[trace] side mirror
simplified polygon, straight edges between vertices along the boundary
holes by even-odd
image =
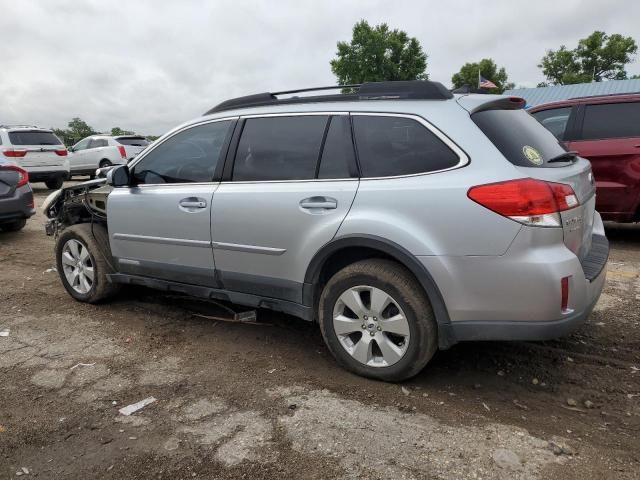
[[[130,174],[129,169],[127,165],[122,165],[113,168],[108,171],[106,175],[107,183],[115,187],[120,187],[129,186],[130,182]]]
[[[74,152],[74,150],[73,146],[69,146],[68,148],[67,146],[67,151],[70,152]]]
[[[95,177],[100,178],[106,178],[109,171],[116,167],[112,165],[110,166],[96,169],[95,173]]]

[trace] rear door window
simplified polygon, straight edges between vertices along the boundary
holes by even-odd
[[[89,144],[88,148],[91,149],[95,148],[106,147],[107,145],[107,140],[105,139],[92,139]]]
[[[353,122],[355,137],[362,178],[406,175],[431,172],[450,168],[456,166],[461,159],[445,143],[423,125],[414,119],[404,117],[364,115],[353,115]]]
[[[585,140],[592,140],[612,138],[640,137],[640,102],[626,102],[624,103],[600,104],[587,105],[585,109],[581,138]]]
[[[533,113],[533,117],[552,133],[558,140],[563,140],[564,136],[572,109],[572,107],[562,107],[553,109],[545,110]]]
[[[26,145],[30,146],[35,145],[62,145],[62,142],[54,133],[46,131],[16,131],[8,133],[11,145]]]
[[[323,115],[311,116],[283,116],[246,119],[235,157],[232,177],[233,181],[277,181],[314,179],[328,117]]]
[[[504,110],[497,109],[481,111],[473,114],[471,118],[508,161],[517,166],[530,167],[559,167],[566,166],[566,163],[548,163],[549,160],[568,151],[560,143],[555,136],[528,113],[523,109],[511,110]]]

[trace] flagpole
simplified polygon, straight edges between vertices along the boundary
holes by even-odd
[[[477,88],[480,89],[481,87],[480,88],[481,80],[481,76],[480,67],[478,70],[478,84]]]

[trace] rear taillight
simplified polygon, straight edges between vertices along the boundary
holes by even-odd
[[[5,157],[16,158],[20,158],[25,156],[27,152],[26,149],[7,149],[3,151],[3,153]]]
[[[564,184],[543,181],[530,178],[521,179],[477,186],[468,190],[468,197],[483,206],[499,214],[526,225],[551,227],[561,226],[560,212],[576,207],[579,203],[571,186]]]
[[[13,165],[5,165],[0,167],[0,169],[5,170],[9,170],[14,171],[18,173],[18,181],[15,187],[21,187],[25,185],[29,182],[29,176],[27,171],[17,166]]]
[[[62,149],[59,149],[55,150],[55,153],[59,156],[67,156],[68,152],[66,148]]]
[[[126,158],[126,151],[124,146],[121,145],[117,147],[123,159]]]

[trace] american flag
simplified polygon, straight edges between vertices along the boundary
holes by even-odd
[[[491,81],[479,75],[479,88],[484,89],[497,88],[497,85],[495,84]]]

